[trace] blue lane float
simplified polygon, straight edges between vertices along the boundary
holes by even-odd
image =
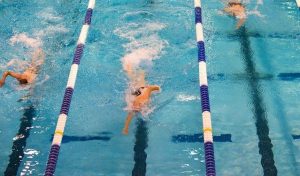
[[[206,67],[206,62],[205,51],[204,38],[202,20],[202,16],[201,1],[199,0],[194,0],[195,10],[195,17],[196,35],[198,51],[199,74],[200,89],[201,103],[202,109],[203,131],[204,147],[205,155],[206,175],[209,176],[216,176],[215,165],[214,153],[213,140],[212,129],[211,118],[209,98],[208,85]]]
[[[95,0],[89,0],[88,6],[85,17],[83,26],[82,27],[75,51],[71,68],[69,75],[69,76],[63,101],[58,119],[58,120],[51,147],[46,168],[44,175],[47,176],[53,176],[55,172],[57,162],[61,143],[64,132],[64,130],[66,123],[69,110],[74,89],[77,76],[78,68],[83,52],[83,50],[91,21],[92,14],[95,4]]]

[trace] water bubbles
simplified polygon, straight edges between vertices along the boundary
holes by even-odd
[[[182,168],[186,168],[190,166],[189,164],[185,164],[181,165]]]
[[[24,135],[22,134],[20,134],[16,136],[13,138],[13,141],[17,141],[16,140],[24,138]]]
[[[194,149],[190,151],[190,155],[196,155],[200,153],[195,149]]]
[[[39,164],[39,162],[38,161],[34,161],[32,160],[35,156],[39,155],[40,152],[34,149],[27,149],[24,151],[24,155],[26,156],[27,161],[24,162],[24,167],[21,172],[20,175],[22,176],[27,175],[31,175],[34,173],[32,172],[36,170],[33,168]]]
[[[26,149],[24,152],[25,155],[32,155],[33,156],[34,155],[38,155],[39,153],[40,152],[34,149]]]
[[[180,95],[177,95],[176,99],[178,100],[176,101],[184,102],[196,100],[201,99],[199,97],[190,95],[182,94],[178,94]]]

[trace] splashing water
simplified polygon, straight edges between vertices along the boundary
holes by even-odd
[[[138,69],[143,64],[148,65],[146,66],[151,66],[154,59],[158,59],[164,47],[166,46],[167,42],[163,40],[159,37],[158,32],[166,27],[160,23],[147,23],[143,25],[139,24],[131,23],[129,25],[116,29],[114,32],[121,37],[130,41],[122,46],[126,49],[126,53],[122,59],[123,66],[129,63],[133,68]]]
[[[10,43],[11,45],[15,45],[17,43],[21,43],[25,44],[25,46],[34,48],[38,48],[42,46],[42,41],[38,38],[32,38],[28,37],[26,33],[20,33],[15,35],[10,38]]]

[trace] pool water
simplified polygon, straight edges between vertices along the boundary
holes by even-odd
[[[202,138],[202,125],[198,75],[197,52],[195,34],[193,1],[161,0],[103,0],[96,3],[89,32],[80,67],[55,174],[60,175],[116,176],[139,175],[161,176],[170,175],[205,175],[204,152]],[[247,8],[250,12],[245,27],[235,31],[235,20],[221,13],[224,4],[216,0],[202,2],[207,62],[215,151],[216,170],[218,175],[276,175],[295,176],[300,174],[300,132],[299,128],[300,66],[300,13],[294,1],[265,1],[261,4],[254,0],[245,2]],[[9,78],[4,87],[0,89],[0,141],[0,171],[6,175],[43,175],[71,64],[73,55],[87,6],[87,1],[58,0],[54,1],[13,1],[1,0],[0,5],[0,38],[0,67],[1,73],[8,69],[23,70],[15,66],[6,66],[11,59],[18,59],[19,63],[29,62],[31,54],[34,50],[41,47],[46,54],[45,62],[40,71],[36,85],[30,89],[18,86],[16,81]],[[145,72],[148,83],[160,85],[162,90],[154,95],[152,99],[151,112],[145,117],[139,116],[131,123],[128,136],[123,136],[122,131],[126,115],[126,102],[124,98],[128,84],[128,80],[122,68],[123,60],[128,57],[144,60],[141,65]]]

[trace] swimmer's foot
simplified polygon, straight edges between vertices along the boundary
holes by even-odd
[[[124,128],[122,132],[124,135],[128,135],[128,129]]]
[[[4,83],[1,79],[0,82],[0,89],[4,84]]]
[[[132,66],[128,63],[124,63],[123,68],[126,72],[131,72],[132,70]]]

